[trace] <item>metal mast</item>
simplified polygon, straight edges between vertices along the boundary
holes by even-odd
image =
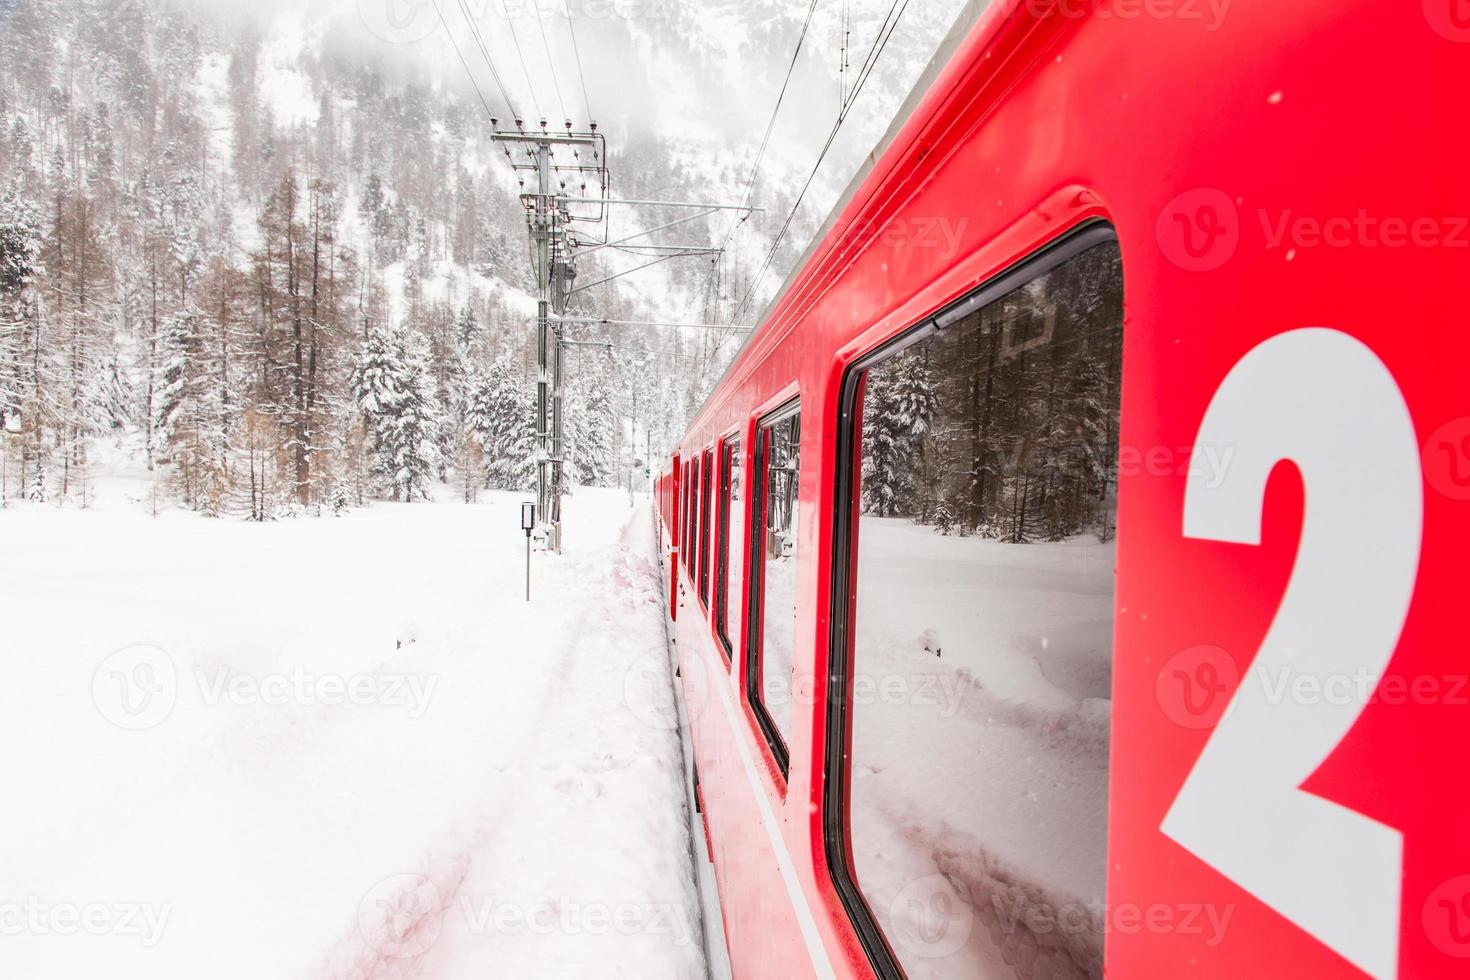
[[[502,144],[514,170],[535,174],[535,190],[526,192],[524,176],[520,180],[532,250],[537,293],[537,399],[536,416],[537,504],[547,526],[547,547],[560,551],[561,498],[564,487],[563,375],[562,326],[551,315],[565,312],[572,293],[573,268],[568,227],[574,221],[602,222],[605,218],[608,175],[604,138],[593,123],[586,132],[574,132],[569,121],[564,133],[551,132],[543,119],[538,130],[527,131],[519,118],[514,132],[496,130],[492,138]],[[581,176],[578,195],[568,195],[564,174]],[[564,164],[556,162],[556,148],[570,148],[574,162]],[[586,197],[588,175],[595,179],[601,198]],[[595,213],[574,213],[572,204],[596,204]]]
[[[759,210],[747,201],[735,204],[612,199],[605,141],[593,123],[587,131],[574,131],[569,120],[563,132],[551,132],[543,118],[538,129],[527,130],[522,119],[517,119],[515,131],[502,131],[492,116],[493,138],[502,145],[520,181],[532,249],[537,298],[537,407],[536,411],[537,505],[546,523],[547,547],[559,551],[562,544],[561,497],[564,491],[565,434],[563,409],[566,329],[579,324],[659,326],[655,323],[565,316],[573,296],[637,271],[676,258],[720,253],[723,249],[694,244],[633,244],[636,240],[728,209],[746,216]],[[573,222],[603,225],[613,205],[688,209],[694,213],[615,240],[577,238],[572,233]],[[576,286],[575,258],[605,248],[618,248],[648,257],[644,264]],[[668,324],[674,326],[733,329],[723,324]],[[572,162],[558,161],[557,150],[570,150]],[[578,179],[579,189],[569,193],[567,175]],[[534,173],[535,189],[526,190],[526,176]],[[589,182],[596,186],[597,196],[589,196]]]

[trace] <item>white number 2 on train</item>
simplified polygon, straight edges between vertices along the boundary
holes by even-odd
[[[1391,978],[1397,974],[1403,841],[1400,831],[1299,788],[1346,736],[1365,706],[1342,698],[1280,698],[1282,677],[1369,678],[1371,691],[1388,666],[1406,618],[1418,566],[1423,517],[1422,481],[1417,439],[1403,395],[1387,368],[1369,348],[1340,331],[1313,327],[1280,334],[1255,347],[1233,367],[1213,397],[1197,434],[1196,451],[1234,449],[1223,483],[1189,477],[1184,510],[1185,537],[1258,545],[1267,478],[1278,462],[1290,459],[1300,469],[1306,505],[1295,564],[1282,603],[1249,670],[1162,823],[1162,832],[1372,977]]]

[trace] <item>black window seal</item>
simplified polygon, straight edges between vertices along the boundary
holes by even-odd
[[[1114,226],[1096,219],[1041,247],[936,314],[927,317],[852,362],[843,372],[837,417],[833,509],[833,529],[828,646],[828,669],[822,804],[823,848],[833,885],[875,973],[880,980],[904,980],[904,972],[861,891],[849,861],[847,810],[850,768],[846,763],[850,710],[845,698],[852,661],[849,596],[852,583],[850,556],[856,437],[853,415],[859,380],[867,369],[995,301],[1093,247],[1119,240]]]
[[[751,449],[753,468],[753,482],[748,490],[747,537],[746,617],[743,625],[746,641],[745,674],[748,702],[780,772],[784,786],[789,779],[790,756],[785,739],[763,701],[762,669],[764,657],[763,640],[765,584],[763,555],[764,549],[766,478],[766,435],[774,426],[799,415],[801,410],[800,398],[796,397],[756,421]],[[793,559],[801,560],[799,553]]]

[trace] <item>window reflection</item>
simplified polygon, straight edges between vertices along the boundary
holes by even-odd
[[[717,622],[728,651],[733,655],[744,619],[742,588],[745,550],[744,544],[746,524],[744,498],[742,491],[743,460],[740,440],[729,440],[722,447],[721,478],[723,503],[721,537],[724,550],[719,567],[720,580],[716,585],[718,607]]]
[[[762,614],[761,699],[783,740],[789,743],[792,716],[793,658],[795,627],[795,564],[800,436],[800,416],[792,415],[773,424],[764,430],[765,447],[764,504],[765,523],[762,544],[764,597]]]
[[[706,449],[701,458],[700,515],[698,578],[700,599],[707,607],[709,599],[709,570],[711,530],[710,526],[711,514],[712,452]]]
[[[855,537],[849,832],[854,875],[870,910],[909,977],[1089,980],[1102,976],[1114,558],[1122,324],[1121,266],[1116,244],[1094,246],[957,323],[884,359],[866,372],[860,386],[860,510]]]

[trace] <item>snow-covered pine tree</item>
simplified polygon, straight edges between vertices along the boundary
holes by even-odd
[[[184,503],[205,513],[217,516],[222,511],[227,493],[225,457],[226,451],[222,406],[218,402],[219,388],[209,382],[210,364],[208,341],[211,331],[205,317],[191,310],[183,310],[165,319],[159,343],[158,377],[155,384],[154,459],[173,465]]]
[[[947,503],[941,502],[935,508],[932,519],[936,532],[947,537],[954,532],[958,524],[956,516]]]
[[[44,457],[37,460],[33,476],[26,492],[26,498],[30,501],[36,503],[44,503],[50,499],[50,494],[47,476],[47,467]]]
[[[114,431],[122,431],[133,421],[132,406],[136,399],[131,380],[119,357],[114,353],[99,375],[94,380],[90,397],[95,403],[105,424]]]
[[[23,289],[31,285],[37,276],[45,270],[40,265],[41,243],[41,231],[33,209],[21,200],[15,189],[11,188],[0,200],[0,299],[13,302]]]
[[[26,324],[31,312],[29,294],[38,275],[44,272],[41,262],[41,232],[35,216],[12,188],[0,201],[0,431],[18,428],[21,410],[27,394],[25,359]]]
[[[186,409],[190,356],[197,344],[197,319],[192,313],[184,312],[164,320],[159,339],[159,356],[156,371],[153,429],[154,447],[154,459],[169,460],[168,449],[173,440],[177,426]]]
[[[457,472],[465,502],[474,503],[478,498],[478,490],[486,482],[484,438],[492,425],[492,412],[486,375],[483,370],[469,369],[464,380],[464,403],[460,418],[457,449]]]
[[[618,423],[607,384],[593,384],[584,396],[575,399],[574,411],[569,412],[573,424],[571,428],[571,448],[576,460],[576,478],[587,486],[604,487],[613,485],[617,478],[617,463],[614,450],[614,428]]]
[[[388,428],[383,421],[395,415],[404,396],[400,389],[396,357],[400,347],[387,331],[375,330],[368,335],[353,371],[351,383],[357,408],[367,424],[371,459],[370,467],[375,477],[387,478],[385,460],[392,454],[387,444]]]
[[[427,360],[427,353],[421,336],[410,333],[405,338],[401,389],[406,395],[394,424],[395,467],[393,473],[393,499],[407,502],[430,498],[430,487],[438,467],[439,453],[437,438],[439,422],[439,409]]]
[[[454,335],[459,348],[468,360],[476,360],[476,356],[480,351],[483,340],[482,330],[471,305],[467,303],[460,308],[455,318]]]
[[[651,437],[657,415],[658,393],[656,359],[649,346],[647,337],[640,333],[633,337],[625,350],[619,351],[617,365],[623,403],[626,407],[630,443],[628,457],[633,462],[642,461],[646,470],[652,467],[647,457],[654,451]],[[635,485],[645,485],[646,479],[641,472],[635,475]]]
[[[439,457],[434,438],[438,412],[423,339],[411,333],[378,331],[370,335],[351,379],[356,402],[369,427],[373,470],[381,489],[394,500],[407,502],[427,498]]]
[[[521,490],[531,488],[535,479],[534,427],[535,413],[529,389],[508,358],[502,357],[495,361],[476,392],[478,428],[480,443],[485,455],[486,485],[494,489]]]

